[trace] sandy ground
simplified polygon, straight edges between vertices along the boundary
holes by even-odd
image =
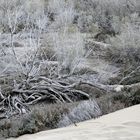
[[[91,120],[87,121],[77,124],[77,126],[70,126],[66,128],[62,128],[53,130],[40,132],[36,134],[30,135],[25,135],[15,139],[13,138],[7,140],[11,140],[57,140],[140,140],[140,105],[137,105],[132,107],[118,111],[117,112],[106,115],[95,120]]]

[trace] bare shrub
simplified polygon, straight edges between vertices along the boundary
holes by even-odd
[[[74,5],[73,1],[57,0],[59,1],[53,0],[52,1],[48,1],[48,10],[50,13],[54,13],[54,22],[48,27],[49,35],[47,42],[45,37],[43,43],[44,48],[41,50],[45,50],[44,51],[45,56],[49,52],[51,56],[46,57],[47,59],[52,60],[57,60],[59,64],[57,65],[59,66],[57,71],[58,75],[63,74],[72,74],[76,68],[77,65],[82,61],[84,54],[83,38],[82,37],[77,27],[72,24],[76,13],[75,12]],[[56,32],[57,30],[57,34]],[[45,52],[46,50],[46,54]]]
[[[79,1],[75,1],[75,8],[78,12],[79,17],[78,20],[80,30],[86,32],[92,31],[92,23],[98,23],[99,27],[103,29],[104,30],[114,33],[117,33],[121,30],[118,30],[119,28],[118,24],[117,26],[114,26],[116,20],[120,25],[124,17],[128,17],[129,19],[130,14],[137,12],[139,12],[140,2],[137,0],[128,0],[130,1],[123,0],[119,1],[121,0],[85,0],[87,1],[81,0],[77,0]]]
[[[54,22],[53,21],[49,28],[50,32],[52,29],[53,31],[64,30],[64,27],[71,25],[73,22],[74,17],[76,13],[75,14],[74,4],[73,6],[73,1],[57,0],[51,0],[53,1],[49,1],[48,8],[49,13],[52,13]]]
[[[49,35],[45,35],[42,41],[42,46],[40,49],[40,50],[39,54],[41,58],[48,61],[49,64],[49,61],[57,61],[58,65],[56,66],[58,66],[55,72],[58,74],[55,74],[59,76],[62,74],[67,75],[72,74],[76,71],[79,71],[78,67],[85,59],[86,50],[84,48],[84,38],[80,32],[75,28],[71,27],[65,27],[67,28],[62,27],[66,30],[65,31],[56,33],[49,33]],[[46,39],[47,37],[47,41]]]
[[[82,36],[78,32],[74,34],[71,34],[73,35],[67,33],[59,34],[54,39],[55,44],[54,51],[55,49],[57,59],[60,64],[59,67],[60,65],[59,69],[60,73],[62,72],[63,73],[66,69],[66,74],[72,74],[75,70],[78,64],[83,60],[84,56],[84,49]]]
[[[116,61],[121,62],[121,61],[123,62],[127,62],[132,64],[134,62],[139,62],[140,60],[139,54],[140,46],[139,47],[140,41],[140,30],[139,26],[130,24],[128,23],[123,26],[121,30],[121,34],[116,36],[116,37],[110,39],[110,41],[112,45],[112,53],[114,54],[114,58],[111,59],[116,59]]]
[[[0,2],[1,6],[0,11],[0,20],[1,18],[0,24],[2,32],[7,33],[12,31],[14,33],[18,33],[26,29],[26,31],[33,27],[35,28],[36,27],[38,28],[37,22],[39,21],[39,17],[42,21],[42,25],[43,27],[43,23],[46,22],[43,18],[44,12],[44,0],[37,1],[33,0],[27,0],[23,1],[19,0],[13,0],[9,1],[7,0],[3,1],[3,0]],[[15,25],[14,26],[14,27],[11,26]]]

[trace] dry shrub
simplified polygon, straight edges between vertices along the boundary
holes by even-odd
[[[118,94],[114,93],[109,93],[103,96],[98,99],[97,100],[99,106],[102,112],[102,115],[108,114],[112,112],[114,112],[121,109],[125,108],[125,100],[126,98],[124,94],[118,93],[120,94],[116,93]]]
[[[120,31],[119,26],[119,25],[123,24],[121,23],[124,17],[125,17],[129,18],[130,14],[137,12],[139,12],[140,3],[139,0],[128,0],[130,1],[122,0],[85,0],[79,0],[75,1],[75,8],[78,14],[78,21],[80,30],[86,32],[92,31],[93,32],[91,29],[92,23],[98,23],[99,26],[104,30],[104,29],[108,32],[109,30],[110,34],[112,32],[118,33]],[[118,25],[115,24],[117,23]]]
[[[46,57],[49,61],[52,60],[57,60],[59,64],[58,67],[59,65],[57,72],[58,70],[58,74],[73,74],[79,64],[83,61],[85,53],[83,39],[82,35],[77,30],[73,33],[69,33],[69,28],[66,28],[66,30],[62,32],[54,33],[50,33],[47,41],[44,40],[43,43],[44,48],[41,48],[41,50]],[[46,54],[50,53],[49,54],[49,55]]]
[[[82,102],[76,107],[71,110],[70,113],[66,114],[64,114],[62,118],[58,124],[58,127],[64,127],[74,123],[76,123],[87,120],[94,118],[96,118],[100,116],[102,114],[100,109],[97,103],[95,102],[97,101],[91,100],[87,100],[89,101],[84,101]]]
[[[133,92],[125,91],[118,93],[109,93],[105,95],[104,95],[98,99],[97,100],[99,106],[102,112],[102,115],[108,114],[112,112],[114,112],[121,109],[132,106],[138,104],[140,104],[140,96],[139,92],[140,93],[138,89],[137,91]]]
[[[116,36],[116,37],[110,39],[110,42],[112,46],[112,48],[110,48],[109,57],[110,55],[111,60],[112,60],[118,63],[132,64],[132,65],[138,62],[140,62],[140,45],[139,47],[140,41],[140,29],[138,25],[128,24],[130,23],[126,24],[122,27],[121,34]]]
[[[44,46],[46,47],[41,47],[39,51],[39,55],[38,53],[39,57],[39,59],[43,60],[54,61],[56,60],[55,52],[53,48],[54,47],[50,47]]]
[[[73,74],[73,73],[75,70],[77,66],[82,60],[84,57],[84,52],[83,39],[80,34],[81,33],[76,33],[72,35],[68,35],[68,34],[69,33],[65,34],[66,33],[62,34],[56,38],[55,37],[56,45],[55,43],[55,48],[57,59],[60,64],[60,68],[59,68],[62,73],[63,73],[63,70],[68,70],[68,74]]]
[[[75,103],[71,104],[49,104],[41,104],[35,105],[31,107],[32,112],[28,114],[25,114],[21,116],[14,116],[11,118],[2,120],[0,123],[0,138],[5,137],[5,138],[12,137],[16,137],[20,136],[24,134],[31,134],[44,130],[52,129],[57,128],[57,125],[61,118],[63,114],[65,114],[69,112],[69,109],[73,108],[78,103]]]

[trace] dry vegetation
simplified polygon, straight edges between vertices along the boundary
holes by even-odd
[[[1,0],[0,3],[0,138],[15,137],[28,133],[34,133],[43,130],[62,127],[82,121],[100,116],[117,110],[126,107],[140,103],[140,0],[62,0]]]

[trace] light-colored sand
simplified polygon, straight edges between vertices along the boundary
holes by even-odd
[[[140,140],[140,105],[138,105],[112,113],[108,115],[106,115],[95,120],[91,120],[87,121],[77,124],[77,126],[70,126],[66,128],[62,128],[48,131],[46,131],[31,135],[28,135],[22,136],[16,139],[8,139],[11,140]]]

